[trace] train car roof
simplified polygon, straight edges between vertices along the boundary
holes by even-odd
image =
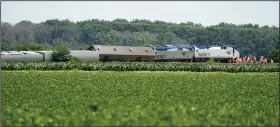
[[[233,47],[230,45],[195,45],[193,46],[200,47]]]
[[[33,55],[40,54],[34,51],[1,51],[1,55]]]

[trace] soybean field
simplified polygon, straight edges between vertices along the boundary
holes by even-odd
[[[276,72],[264,72],[260,73],[252,72],[241,72],[237,73],[219,72],[191,72],[179,71],[175,72],[167,71],[106,71],[60,70],[42,70],[7,69],[1,73],[2,91],[1,90],[2,108],[1,126],[109,126],[199,126],[227,126],[279,126],[279,74]]]

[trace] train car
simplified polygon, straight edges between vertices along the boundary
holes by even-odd
[[[99,61],[99,56],[98,52],[95,52],[87,50],[71,50],[69,54],[74,57],[77,57],[85,61],[90,62]],[[35,51],[43,55],[44,57],[44,61],[42,62],[52,62],[52,57],[53,51]]]
[[[187,45],[164,45],[160,46],[149,46],[152,47],[154,49],[156,56],[155,61],[163,62],[164,61],[185,61],[192,62],[194,54],[193,51],[193,46]]]
[[[92,51],[88,50],[72,50],[71,52],[70,50],[70,55],[74,57],[78,57],[78,58],[82,59],[87,62],[95,62],[99,61],[99,53],[97,52]]]
[[[236,47],[229,46],[207,45],[197,45],[199,46],[191,45],[163,45],[151,46],[153,45],[147,46],[119,46],[97,45],[92,45],[86,50],[74,50],[70,51],[70,55],[77,57],[86,61],[105,61],[103,62],[112,61],[163,61],[161,62],[168,61],[180,61],[184,62],[185,61],[190,62],[194,61],[195,62],[205,62],[212,58],[216,61],[225,62],[232,62],[232,58],[240,58],[240,54]],[[52,62],[52,57],[53,51],[1,51],[1,61],[27,62]]]
[[[8,51],[6,51],[1,52],[1,60],[5,62],[52,62],[52,57],[53,51]],[[99,61],[99,54],[96,52],[85,50],[72,50],[71,52],[70,50],[70,55],[74,57],[77,57],[86,61],[90,62]]]
[[[1,51],[1,61],[6,62],[42,62],[44,60],[44,56],[42,54],[34,52],[35,51]]]
[[[98,53],[99,55],[99,60],[102,61],[141,61],[153,61],[155,58],[155,53],[151,47],[135,46],[118,46],[100,45],[91,45],[87,50],[93,51]]]
[[[201,45],[199,46],[194,46],[194,61],[199,62],[205,62],[212,58],[216,61],[221,62],[227,62],[231,63],[232,62],[232,58],[239,58],[240,56],[239,51],[235,48],[237,47],[227,46],[209,46]]]
[[[36,52],[41,54],[42,56],[43,54],[43,62],[52,62],[52,53],[54,52],[50,51],[36,51]]]

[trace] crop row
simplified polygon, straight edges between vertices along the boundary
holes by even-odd
[[[166,63],[148,62],[110,62],[104,63],[100,62],[90,63],[57,63],[49,62],[51,63],[46,62],[32,63],[10,63],[4,62],[6,63],[2,63],[1,68],[3,70],[78,70],[95,71],[99,70],[110,71],[182,71],[205,72],[214,72],[218,71],[229,72],[279,72],[279,64],[229,64],[217,63],[213,64],[205,63],[193,63],[171,62]]]
[[[130,72],[102,71],[98,72],[84,71],[36,71],[2,71],[2,86],[1,97],[2,101],[1,118],[1,125],[4,126],[181,126],[268,126],[279,126],[279,77],[278,73],[238,73],[208,72],[204,73],[196,72],[150,72],[144,71]]]
[[[219,109],[214,112],[208,110],[204,110],[203,107],[186,107],[183,105],[178,105],[174,106],[166,107],[161,107],[153,109],[153,110],[141,107],[136,105],[134,109],[126,110],[121,109],[109,111],[104,109],[98,110],[99,107],[95,106],[90,107],[87,112],[75,112],[68,110],[60,110],[55,113],[46,112],[43,110],[36,108],[31,108],[27,106],[23,106],[17,109],[9,108],[4,109],[5,116],[2,124],[3,126],[7,125],[22,126],[274,126],[278,124],[276,119],[279,119],[279,115],[276,113],[271,116],[265,116],[261,114],[256,112],[252,113],[244,112],[236,110],[228,105],[224,105],[223,107]]]

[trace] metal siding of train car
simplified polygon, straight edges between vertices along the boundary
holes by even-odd
[[[155,54],[154,50],[150,47],[132,46],[116,46],[98,45],[92,45],[86,50],[92,50],[98,52],[100,60],[105,61],[128,61],[126,60],[131,61],[138,60],[151,61],[155,59]]]
[[[163,59],[161,60],[168,59],[192,59],[193,57],[193,52],[191,51],[156,51],[156,59]]]
[[[193,50],[193,46],[185,45],[170,45],[168,46],[157,46],[155,49],[156,54],[156,58],[157,62],[159,59],[159,61],[164,60],[188,60],[192,59],[194,55]]]
[[[71,52],[70,50],[70,55],[72,55],[72,56],[80,58],[86,61],[99,61],[99,56],[98,52],[91,51],[87,50],[72,50]],[[45,55],[45,62],[52,62],[52,56],[53,52],[51,51],[37,51],[37,52]]]
[[[99,53],[95,51],[83,50],[74,50],[70,52],[70,55],[74,56],[72,57],[77,57],[86,61],[92,62],[95,61],[99,61]]]
[[[41,54],[44,55],[44,62],[52,62],[52,56],[53,52],[51,51],[36,51],[36,52]]]
[[[32,51],[10,51],[6,52],[1,52],[1,60],[7,62],[42,62],[43,60],[43,55]]]
[[[240,55],[239,51],[235,50],[234,53],[234,58],[240,58]]]
[[[227,49],[223,49],[220,47],[221,48],[215,47],[210,47],[209,49],[202,47],[204,48],[199,48],[201,49],[197,48],[195,50],[195,58],[226,58],[224,59],[228,58],[232,58],[234,56],[233,53],[233,49],[230,47],[225,48]]]

